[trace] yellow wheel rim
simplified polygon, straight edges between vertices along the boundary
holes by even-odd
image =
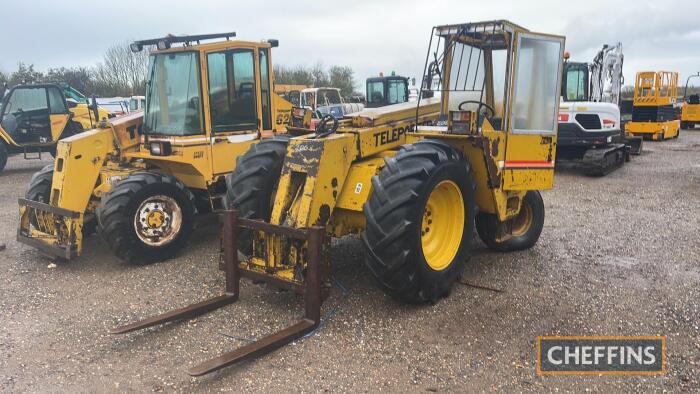
[[[457,184],[449,180],[444,180],[436,185],[429,197],[424,210],[421,228],[421,244],[424,257],[427,263],[433,270],[440,271],[446,269],[454,259],[459,250],[464,231],[465,215],[464,203],[461,191]]]
[[[522,236],[529,230],[532,225],[534,217],[532,207],[525,201],[522,202],[520,211],[516,217],[512,219],[512,230],[511,232],[513,236]]]

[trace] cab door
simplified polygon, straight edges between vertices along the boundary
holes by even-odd
[[[46,88],[47,94],[50,123],[51,135],[52,141],[56,141],[59,140],[70,119],[70,114],[64,94],[55,86],[50,86]]]
[[[2,126],[11,136],[14,142],[20,145],[34,143],[46,144],[57,140],[65,128],[69,119],[69,113],[65,100],[58,87],[48,85],[38,85],[34,86],[23,86],[12,89],[6,98],[2,116]]]
[[[235,166],[236,158],[248,150],[252,143],[258,139],[260,132],[264,129],[261,104],[261,91],[259,79],[258,54],[256,48],[236,48],[220,51],[207,53],[208,96],[210,120],[211,140],[211,153],[212,167],[214,176],[231,172]],[[267,94],[269,101],[269,88]]]
[[[564,37],[559,37],[523,32],[515,34],[516,52],[513,65],[514,75],[514,88],[509,119],[503,178],[505,190],[537,190],[548,189],[553,186],[554,168],[559,101],[563,63]]]

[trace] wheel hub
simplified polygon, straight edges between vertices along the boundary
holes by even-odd
[[[534,217],[532,207],[524,200],[523,200],[520,211],[516,217],[512,219],[511,235],[516,236],[522,236],[529,230],[532,225]]]
[[[421,227],[421,245],[425,259],[430,268],[439,271],[446,269],[452,263],[460,248],[464,229],[465,217],[464,201],[458,185],[449,180],[444,180],[436,185],[429,197],[424,210]]]
[[[182,224],[182,212],[180,206],[172,197],[161,195],[148,197],[141,203],[136,212],[134,219],[134,226],[138,237],[141,241],[150,246],[161,246],[170,242],[175,238],[180,231]]]

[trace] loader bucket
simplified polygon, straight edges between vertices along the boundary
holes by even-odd
[[[641,137],[633,136],[629,135],[625,137],[625,143],[630,146],[630,154],[635,155],[641,155],[643,147],[643,138]]]
[[[80,254],[82,239],[82,233],[83,215],[78,212],[56,207],[43,203],[19,198],[20,221],[17,236],[17,241],[38,249],[43,253],[68,260]]]

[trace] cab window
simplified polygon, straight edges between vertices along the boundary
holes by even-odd
[[[260,49],[259,52],[260,72],[261,90],[262,114],[263,126],[263,130],[268,130],[272,129],[271,121],[270,94],[270,88],[268,66],[268,49]]]
[[[368,103],[384,103],[384,85],[382,81],[377,81],[375,82],[369,82],[367,85],[367,98]]]
[[[237,49],[224,52],[212,53],[208,55],[209,96],[211,115],[212,131],[217,132],[249,130],[257,129],[258,123],[256,101],[254,51],[244,49]]]
[[[584,101],[587,99],[586,94],[586,85],[587,71],[580,69],[569,69],[566,74],[566,97],[566,101]]]
[[[66,114],[68,111],[63,96],[58,88],[53,87],[49,87],[47,90],[48,94],[49,106],[51,114]]]
[[[523,133],[555,133],[557,122],[556,116],[559,99],[558,95],[560,79],[561,43],[557,41],[533,37],[522,36],[520,41],[516,74],[516,85],[512,111],[513,115],[513,131]]]
[[[44,88],[23,88],[12,91],[4,111],[5,114],[15,114],[23,112],[38,111],[46,111],[48,108],[46,89]]]
[[[406,85],[403,80],[388,80],[388,104],[392,104],[401,103],[407,101],[406,92]]]

